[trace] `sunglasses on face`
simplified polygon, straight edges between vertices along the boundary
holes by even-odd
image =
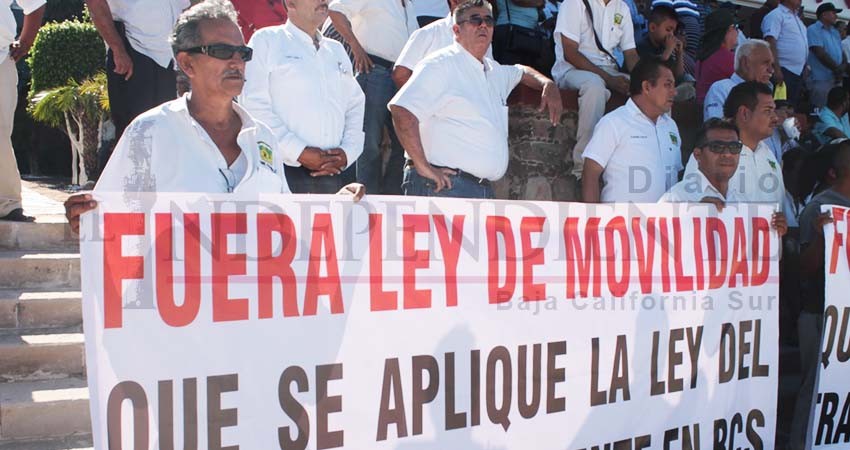
[[[230,60],[236,52],[243,61],[247,62],[252,59],[253,51],[250,47],[244,46],[237,46],[226,44],[212,44],[201,46],[181,50],[190,53],[200,53],[221,60]]]
[[[466,19],[459,22],[459,24],[468,23],[476,27],[482,26],[482,23],[487,25],[489,27],[493,27],[495,23],[495,19],[490,15],[482,16],[476,14],[471,16]]]
[[[707,149],[715,154],[721,155],[725,153],[736,155],[741,154],[743,145],[741,141],[708,141],[699,147]]]

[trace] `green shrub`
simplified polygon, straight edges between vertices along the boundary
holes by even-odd
[[[57,23],[49,23],[41,28],[35,40],[27,61],[31,69],[32,79],[30,91],[30,97],[41,91],[67,85],[70,79],[79,83],[104,69],[105,55],[105,46],[92,23],[74,20]]]

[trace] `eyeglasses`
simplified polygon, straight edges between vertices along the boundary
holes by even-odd
[[[485,23],[489,27],[493,27],[495,23],[495,19],[491,15],[481,16],[476,14],[471,16],[464,20],[459,21],[458,24],[468,23],[476,27],[478,27]]]
[[[227,44],[211,44],[180,50],[190,53],[201,53],[214,58],[222,60],[228,60],[232,58],[235,53],[238,53],[243,62],[247,62],[252,59],[253,51],[250,47],[244,46],[235,46]]]
[[[722,154],[726,153],[734,155],[738,155],[742,152],[743,144],[741,141],[709,141],[697,147],[705,148],[716,154]]]

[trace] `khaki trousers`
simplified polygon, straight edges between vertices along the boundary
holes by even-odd
[[[604,114],[606,104],[611,95],[602,78],[593,72],[572,69],[565,73],[563,77],[557,81],[560,89],[567,89],[578,90],[578,103],[579,107],[576,137],[576,143],[573,149],[572,159],[574,164],[572,173],[580,179],[583,168],[583,152],[589,141],[596,125]],[[615,66],[598,66],[610,74],[627,77],[628,75],[618,72]]]
[[[7,57],[0,64],[0,217],[7,215],[13,210],[21,207],[21,181],[11,140],[15,111],[17,103],[17,90],[18,76],[14,61]]]

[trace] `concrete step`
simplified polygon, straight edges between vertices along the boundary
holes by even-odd
[[[39,290],[44,290],[56,288],[63,289],[80,289],[80,264],[79,253],[43,252],[13,251],[0,252],[0,287],[4,289]]]
[[[0,450],[93,450],[93,444],[91,434],[77,434],[61,438],[41,439],[33,440],[29,439],[23,440],[12,440],[6,441],[0,440]]]
[[[46,449],[55,447],[12,447],[10,446],[27,444],[24,440],[59,438],[74,435],[91,434],[91,427],[87,385],[85,380],[80,378],[67,378],[67,379],[30,382],[20,382],[0,384],[0,442],[14,448],[33,448]]]
[[[0,381],[39,380],[84,375],[84,337],[82,333],[67,332],[63,334],[44,334],[6,335],[0,336]]]
[[[68,249],[73,250],[79,247],[78,236],[72,232],[63,217],[46,216],[38,218],[36,222],[31,223],[0,221],[0,249],[9,250],[45,250]]]
[[[0,290],[0,334],[7,332],[24,332],[30,330],[41,330],[55,328],[80,327],[82,323],[81,300],[81,293],[77,290],[45,291]]]

